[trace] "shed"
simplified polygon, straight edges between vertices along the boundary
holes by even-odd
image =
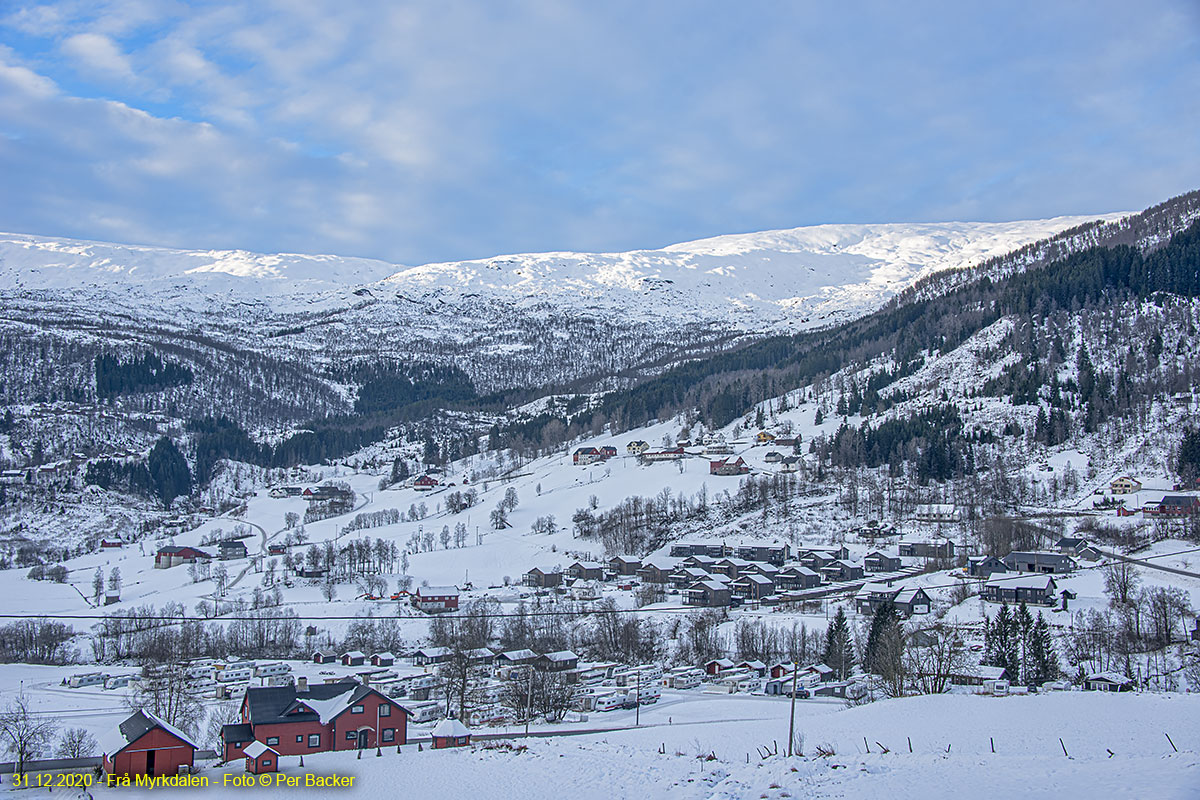
[[[246,771],[255,774],[271,773],[278,771],[278,764],[279,752],[255,739],[242,750],[245,755]]]
[[[465,746],[470,744],[471,731],[457,719],[447,718],[437,724],[431,732],[432,749],[439,749]]]

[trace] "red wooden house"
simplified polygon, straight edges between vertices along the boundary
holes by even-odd
[[[710,461],[710,474],[720,476],[732,476],[748,474],[750,470],[749,465],[745,462],[743,458],[739,457],[733,461],[726,459]]]
[[[99,743],[103,758],[103,770],[110,775],[133,777],[139,775],[159,777],[179,774],[180,767],[193,767],[196,746],[183,732],[148,711],[140,710],[135,712]]]
[[[459,590],[453,586],[432,586],[428,587],[419,587],[413,595],[412,605],[421,610],[434,613],[454,611],[459,608]]]
[[[168,568],[185,563],[194,563],[201,560],[211,560],[212,556],[205,552],[192,547],[171,545],[162,547],[156,552],[154,568]]]
[[[422,475],[414,480],[413,485],[414,489],[421,491],[429,491],[440,484],[437,479],[429,475]]]
[[[241,721],[222,728],[223,756],[226,761],[245,757],[245,748],[253,741],[259,741],[283,756],[325,751],[359,749],[406,742],[408,711],[374,689],[351,680],[309,686],[303,678],[296,684],[272,687],[250,687],[245,693],[241,707]]]

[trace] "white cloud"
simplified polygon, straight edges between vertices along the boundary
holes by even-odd
[[[69,37],[63,41],[61,46],[63,53],[74,61],[82,70],[100,74],[109,78],[131,83],[138,80],[127,55],[107,36],[95,33],[81,33]]]

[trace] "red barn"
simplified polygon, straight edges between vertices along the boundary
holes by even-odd
[[[100,742],[104,771],[111,775],[133,777],[139,775],[158,777],[176,775],[184,765],[189,769],[193,766],[196,746],[183,732],[148,711],[140,710],[135,712]]]
[[[246,767],[247,773],[260,774],[278,771],[278,752],[256,740],[244,748]]]
[[[413,485],[414,489],[424,491],[428,491],[439,485],[439,483],[437,479],[429,475],[423,475],[414,480]]]
[[[281,756],[336,750],[347,750],[406,743],[408,711],[376,690],[351,680],[309,686],[306,680],[300,679],[297,684],[272,687],[250,687],[244,694],[241,709],[241,722],[224,726],[222,734],[225,761],[245,757],[245,748],[256,740],[273,749]]]

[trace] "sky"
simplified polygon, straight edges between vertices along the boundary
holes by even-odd
[[[0,0],[0,230],[171,247],[355,255],[410,265],[536,250],[618,251],[656,247],[713,235],[835,222],[996,221],[1136,210],[1200,186],[1200,4],[1193,0],[1005,2],[861,2],[449,0],[413,3],[394,0]]]

